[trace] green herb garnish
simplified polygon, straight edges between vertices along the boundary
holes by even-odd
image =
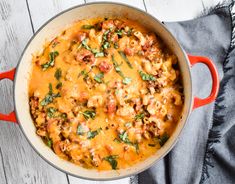
[[[96,28],[92,25],[84,25],[80,28],[85,29],[89,29]]]
[[[122,80],[123,84],[125,84],[126,85],[131,83],[132,79],[127,77],[126,77]]]
[[[122,142],[118,139],[116,138],[112,141],[119,143],[120,143]]]
[[[120,66],[115,59],[113,54],[112,57],[112,61],[116,72],[123,78],[125,78],[124,74],[123,73],[120,68],[121,63]]]
[[[58,109],[52,108],[54,107],[50,107],[48,108],[47,109],[47,116],[50,118],[52,118],[56,115],[54,115],[57,110]]]
[[[51,139],[47,136],[46,135],[46,140],[47,146],[51,148],[53,143]]]
[[[119,38],[122,37],[123,33],[124,32],[120,29],[116,31],[117,34]]]
[[[60,93],[54,94],[53,92],[52,85],[50,82],[49,87],[49,92],[45,97],[40,103],[40,105],[45,106],[53,102],[54,98],[61,97]]]
[[[120,55],[131,69],[133,68],[133,67],[126,55],[123,51],[118,51],[118,52]]]
[[[118,43],[116,41],[114,44],[114,48],[117,49],[119,48]]]
[[[94,53],[93,51],[95,57],[104,57],[104,52],[98,52]]]
[[[148,146],[153,147],[157,146],[155,145],[157,144],[148,144]]]
[[[50,139],[48,139],[47,144],[51,149],[52,146],[52,140]]]
[[[55,58],[59,55],[58,51],[53,51],[55,52],[50,52],[49,55],[49,61],[46,63],[41,65],[41,67],[43,70],[44,71],[50,67],[53,67],[55,64]]]
[[[90,51],[91,51],[91,49],[87,44],[87,39],[86,37],[83,41],[82,39],[82,46],[86,49]]]
[[[80,135],[84,135],[85,132],[82,125],[79,125],[77,129],[77,134]]]
[[[86,111],[82,113],[85,119],[88,120],[89,118],[94,119],[96,115],[96,112],[93,110],[86,110]]]
[[[139,152],[139,146],[137,142],[134,143],[129,140],[128,135],[126,131],[125,131],[121,134],[119,134],[119,139],[124,143],[135,147],[137,155]]]
[[[116,160],[118,157],[117,155],[111,155],[104,158],[104,160],[108,162],[109,162],[109,163],[114,171],[115,170],[117,169],[117,164],[118,164]]]
[[[62,113],[61,116],[61,118],[66,119],[67,119],[67,114],[66,113]]]
[[[102,72],[100,73],[95,75],[94,80],[99,83],[102,83],[104,81],[102,80],[104,77],[104,73]]]
[[[55,73],[54,76],[58,81],[59,81],[62,75],[62,70],[59,68],[57,68]]]
[[[164,145],[169,138],[169,135],[165,132],[159,139],[159,143],[162,147]]]
[[[133,145],[135,148],[137,154],[139,154],[139,145],[136,141],[134,144],[133,142]]]
[[[147,81],[155,81],[156,79],[153,75],[147,74],[142,71],[139,71],[140,77],[141,75],[142,80]]]
[[[102,51],[109,48],[110,47],[110,43],[106,40],[108,40],[108,37],[107,37],[110,31],[111,30],[106,30],[108,31],[105,31],[102,37],[102,44],[101,49]]]
[[[140,113],[140,114],[135,115],[135,120],[143,119],[145,116],[145,114],[144,113]]]
[[[133,143],[129,140],[128,135],[126,131],[125,131],[121,134],[119,134],[119,137],[121,141],[127,144],[128,144],[132,145]]]
[[[132,126],[132,122],[127,122],[126,124],[125,122],[125,127],[129,127],[128,128]]]
[[[86,70],[82,70],[78,75],[78,79],[80,76],[83,76],[83,78],[85,81],[88,77],[88,72]]]
[[[102,129],[100,128],[97,130],[93,131],[89,131],[87,134],[87,139],[91,139],[98,135],[99,133]]]
[[[60,89],[62,86],[62,82],[60,82],[56,85],[56,89]]]
[[[104,42],[104,44],[102,46],[103,49],[108,49],[110,46],[109,42]]]
[[[84,39],[82,42],[82,46],[86,49],[90,51],[94,54],[95,57],[104,57],[104,53],[102,52],[100,52],[96,49],[89,48],[91,47],[87,45],[87,39]]]

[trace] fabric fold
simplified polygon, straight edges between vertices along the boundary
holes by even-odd
[[[218,70],[221,82],[221,86],[218,97],[214,103],[200,108],[193,111],[187,123],[177,144],[165,158],[161,160],[148,170],[138,175],[138,183],[142,184],[161,183],[185,184],[202,183],[235,183],[235,115],[234,111],[235,107],[235,61],[235,29],[235,19],[234,2],[228,6],[219,6],[208,15],[194,20],[175,23],[166,23],[167,27],[178,40],[186,51],[188,53],[196,55],[202,55],[212,59]],[[197,65],[192,69],[193,85],[193,91],[196,96],[205,97],[210,93],[211,85],[211,80],[209,76],[208,70],[205,66]]]

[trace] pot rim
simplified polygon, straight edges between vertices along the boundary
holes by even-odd
[[[91,178],[78,175],[72,173],[61,168],[53,163],[48,159],[41,155],[37,149],[30,141],[30,139],[26,134],[21,124],[18,112],[16,106],[16,92],[15,88],[18,71],[19,66],[24,55],[26,50],[27,50],[30,45],[32,41],[40,31],[52,21],[59,16],[72,10],[77,8],[91,5],[106,4],[119,5],[128,7],[143,13],[154,20],[155,21],[159,23],[167,33],[170,37],[171,36],[175,43],[180,49],[183,52],[184,60],[187,61],[187,69],[190,71],[190,63],[188,57],[186,53],[178,41],[163,23],[152,15],[145,11],[137,7],[123,3],[107,1],[100,1],[98,2],[93,2],[82,4],[76,5],[64,10],[53,16],[42,25],[31,37],[29,41],[28,41],[21,54],[17,64],[16,67],[15,75],[13,83],[13,91],[14,107],[17,120],[18,123],[21,131],[25,137],[27,141],[33,149],[42,159],[55,168],[64,173],[78,178],[95,181],[109,181],[121,179],[133,176],[138,174],[148,169],[155,164],[160,160],[163,158],[170,152],[177,142],[188,120],[190,114],[192,110],[192,105],[193,97],[192,84],[190,87],[191,94],[190,96],[189,107],[186,111],[184,124],[179,132],[178,137],[175,138],[172,142],[172,143],[165,152],[165,153],[160,156],[160,157],[150,164],[141,169],[137,170],[130,174],[126,174],[118,176],[114,176],[113,178]],[[192,77],[191,72],[189,72],[189,73],[190,78],[189,78],[191,85],[192,83]]]

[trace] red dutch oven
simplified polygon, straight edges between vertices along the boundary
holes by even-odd
[[[195,109],[213,102],[217,97],[219,86],[219,77],[215,66],[209,58],[198,56],[187,55],[176,39],[160,21],[139,9],[127,5],[116,3],[101,2],[99,3],[93,3],[77,6],[69,9],[57,15],[44,24],[31,39],[24,50],[21,56],[17,67],[7,72],[0,73],[0,79],[9,79],[14,81],[14,106],[15,110],[9,114],[4,114],[0,113],[0,120],[7,121],[19,124],[21,129],[28,141],[37,153],[49,163],[62,171],[77,177],[94,180],[108,180],[117,179],[133,175],[147,169],[156,162],[167,154],[176,142],[177,141],[191,111]],[[28,84],[32,66],[32,54],[42,48],[43,44],[46,39],[52,39],[55,35],[59,33],[68,25],[79,19],[84,19],[93,18],[95,17],[124,17],[139,22],[144,26],[155,32],[158,36],[159,35],[169,48],[175,53],[178,58],[184,89],[184,94],[185,98],[182,116],[174,132],[165,145],[152,156],[144,161],[126,169],[106,171],[89,170],[78,166],[62,159],[55,155],[53,151],[44,144],[40,137],[35,134],[36,130],[30,114],[28,90]],[[192,89],[191,67],[198,63],[203,63],[208,67],[212,78],[212,87],[210,95],[206,98],[202,99],[194,96]]]

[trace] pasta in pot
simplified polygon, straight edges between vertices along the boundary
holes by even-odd
[[[96,18],[76,22],[50,42],[45,44],[43,52],[34,54],[32,59],[33,65],[32,73],[29,85],[30,107],[32,118],[36,128],[36,132],[51,149],[60,157],[86,168],[95,168],[99,170],[121,169],[129,167],[144,160],[158,151],[171,135],[178,123],[184,103],[183,88],[180,77],[177,57],[167,48],[159,37],[137,23],[126,19],[106,18]]]

